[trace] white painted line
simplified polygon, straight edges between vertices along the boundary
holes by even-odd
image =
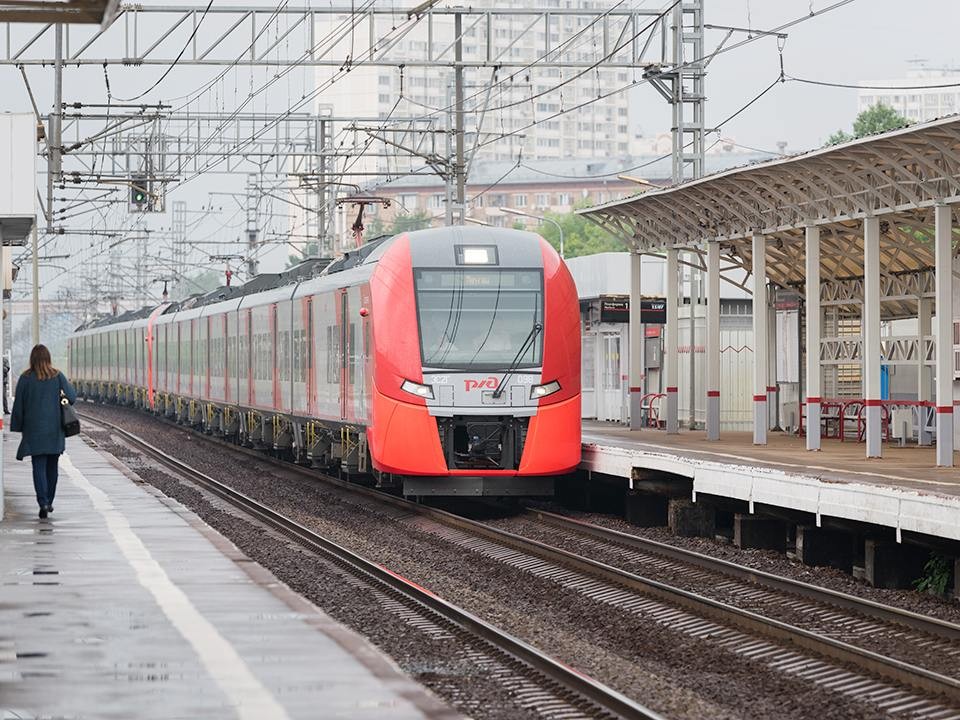
[[[103,517],[116,544],[134,571],[140,584],[151,593],[159,606],[174,626],[194,649],[205,668],[235,708],[241,720],[289,720],[284,709],[254,675],[235,649],[200,612],[181,589],[173,582],[130,526],[126,518],[114,505],[107,494],[91,483],[71,461],[66,453],[61,458],[62,465],[74,483],[89,496],[94,506]]]

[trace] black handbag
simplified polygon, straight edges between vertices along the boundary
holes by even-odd
[[[61,425],[67,438],[80,434],[80,422],[77,414],[75,410],[70,404],[61,387],[60,394],[60,405]]]

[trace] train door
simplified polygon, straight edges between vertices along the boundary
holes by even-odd
[[[347,419],[351,389],[349,381],[349,365],[352,352],[351,344],[349,315],[348,310],[349,306],[347,288],[338,289],[339,299],[338,309],[340,332],[339,355],[340,379],[340,416],[342,420]]]
[[[276,303],[272,303],[269,308],[269,341],[268,350],[270,362],[270,370],[269,377],[272,381],[271,408],[277,410],[281,409],[281,391],[278,360],[280,360],[278,326],[278,308]]]
[[[621,364],[621,336],[619,332],[601,332],[598,338],[600,343],[601,359],[599,370],[600,378],[596,394],[597,406],[597,419],[603,421],[619,421],[621,417],[623,398]]]
[[[181,378],[183,359],[183,341],[182,322],[178,322],[174,325],[175,349],[174,353],[175,359],[171,377],[171,389],[174,394],[178,396],[182,395]]]
[[[240,322],[241,328],[241,357],[239,369],[240,383],[240,405],[245,406],[252,406],[254,402],[254,385],[255,371],[253,357],[254,341],[252,331],[252,311],[244,308],[241,312]]]
[[[312,296],[305,299],[306,305],[305,332],[305,377],[307,392],[307,414],[311,417],[315,417],[317,413],[317,399],[315,365],[314,338],[314,305]]]

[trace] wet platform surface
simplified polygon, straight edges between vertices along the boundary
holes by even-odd
[[[767,446],[753,446],[751,432],[724,432],[719,441],[707,441],[702,431],[684,431],[671,436],[658,429],[631,430],[618,424],[583,421],[583,469],[629,478],[634,469],[668,472],[694,479],[693,491],[810,512],[882,525],[960,540],[960,468],[936,468],[935,448],[884,444],[881,459],[865,459],[863,443],[823,439],[821,452],[806,451],[804,438],[786,433],[770,432]],[[960,465],[960,453],[954,459]]]
[[[28,460],[21,463],[13,458],[19,436],[10,436],[4,444],[6,514],[0,524],[0,718],[320,718],[447,718],[455,715],[358,635],[343,627],[283,585],[183,507],[132,481],[102,454],[73,437],[61,462],[55,513],[47,520],[38,520]]]

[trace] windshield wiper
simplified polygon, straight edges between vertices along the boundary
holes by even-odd
[[[542,329],[542,324],[536,321],[531,330],[514,359],[501,378],[496,388],[492,394],[493,399],[499,399],[503,394],[505,387],[505,383],[509,376],[512,375],[519,365],[523,356],[535,340],[536,336]]]

